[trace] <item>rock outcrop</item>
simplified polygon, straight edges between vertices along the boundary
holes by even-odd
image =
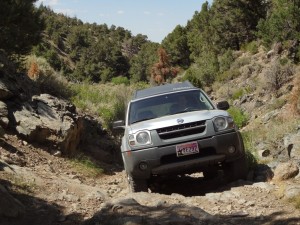
[[[20,75],[20,77],[0,74],[0,131],[9,130],[18,135],[18,136],[32,144],[42,144],[49,150],[54,153],[59,152],[63,155],[74,155],[78,151],[84,151],[91,154],[94,158],[107,163],[111,163],[117,158],[114,153],[114,148],[113,143],[108,134],[102,128],[100,123],[91,117],[77,113],[75,106],[68,101],[51,95],[39,92],[34,82],[24,75]]]

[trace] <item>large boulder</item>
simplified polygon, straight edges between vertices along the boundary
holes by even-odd
[[[15,128],[18,134],[31,142],[44,143],[50,143],[59,147],[63,153],[68,155],[74,153],[80,141],[80,137],[82,129],[82,124],[81,117],[76,113],[75,106],[66,101],[47,94],[42,94],[38,96],[32,96],[32,100],[24,103],[12,113],[13,117],[12,120],[15,121]]]
[[[281,180],[279,181],[287,180],[293,178],[297,176],[299,172],[299,169],[296,163],[292,162],[287,162],[283,163],[280,163],[276,168],[274,172],[274,180]]]

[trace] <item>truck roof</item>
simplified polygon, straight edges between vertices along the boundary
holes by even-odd
[[[177,92],[180,91],[192,89],[198,89],[192,85],[189,81],[184,81],[186,82],[182,82],[171,84],[166,84],[149,88],[141,90],[137,90],[134,94],[133,96],[133,100],[144,98],[148,97],[162,94],[167,93]]]

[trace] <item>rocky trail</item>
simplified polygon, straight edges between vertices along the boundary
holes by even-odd
[[[79,170],[74,168],[73,162],[60,156],[56,151],[46,150],[29,144],[12,135],[6,135],[1,141],[0,170],[0,191],[15,200],[15,205],[3,199],[1,205],[8,203],[5,207],[1,207],[1,214],[6,216],[0,217],[0,225],[36,225],[40,224],[47,225],[59,225],[80,224],[93,225],[108,224],[123,225],[152,224],[274,224],[300,224],[300,210],[286,200],[282,183],[272,182],[261,182],[239,181],[227,184],[220,175],[217,179],[205,181],[200,173],[192,176],[172,177],[159,181],[161,188],[157,188],[154,184],[149,193],[130,193],[127,187],[123,170],[121,166],[104,165],[104,173],[99,176],[87,176]],[[300,188],[299,175],[294,179],[289,181],[297,192]]]

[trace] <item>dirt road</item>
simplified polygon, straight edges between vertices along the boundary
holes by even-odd
[[[9,192],[25,206],[25,214],[21,217],[9,218],[1,217],[0,225],[42,225],[101,224],[129,225],[146,224],[272,224],[300,224],[300,211],[283,198],[282,184],[269,182],[256,182],[240,181],[228,184],[223,180],[221,176],[213,180],[205,181],[200,173],[192,176],[173,177],[159,181],[159,189],[154,184],[148,193],[129,193],[121,166],[107,166],[104,175],[96,177],[89,177],[76,169],[70,160],[54,156],[50,148],[46,151],[23,142],[12,136],[1,142],[0,182]]]

